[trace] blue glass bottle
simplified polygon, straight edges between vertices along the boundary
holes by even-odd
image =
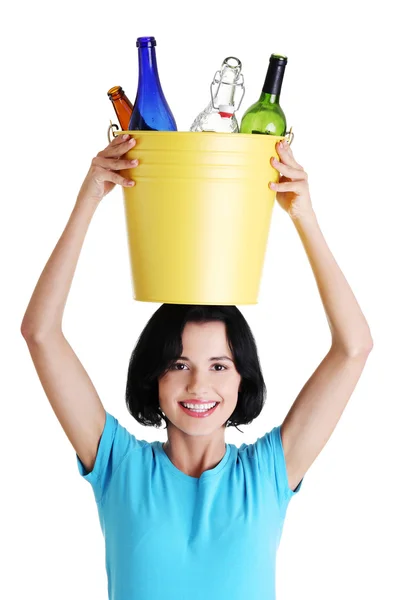
[[[144,130],[177,131],[177,126],[173,115],[165,98],[161,85],[158,72],[155,49],[156,41],[154,37],[138,37],[136,44],[138,48],[139,68],[139,77],[137,94],[129,124],[129,130]]]

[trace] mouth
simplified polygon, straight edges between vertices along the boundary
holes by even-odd
[[[179,402],[179,404],[184,412],[190,416],[197,418],[203,418],[208,416],[212,414],[217,408],[220,402],[216,402],[214,406],[202,410],[200,409],[192,409],[184,406],[183,402]]]

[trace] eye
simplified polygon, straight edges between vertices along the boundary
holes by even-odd
[[[185,366],[187,366],[183,363],[175,363],[170,367],[172,371],[173,370],[181,370],[183,369],[178,369],[174,367]]]
[[[227,367],[221,364],[217,363],[214,365],[212,366],[218,366],[223,367],[223,370],[227,370]]]
[[[186,366],[185,363],[175,363],[170,367],[172,371],[173,370],[174,370],[178,371],[183,370],[175,367]],[[227,370],[229,369],[225,366],[219,363],[216,363],[212,366],[218,366],[223,368],[223,370]],[[216,371],[219,372],[223,372],[220,370]]]

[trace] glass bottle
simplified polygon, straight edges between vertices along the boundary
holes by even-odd
[[[239,128],[235,113],[239,108],[245,92],[243,75],[241,73],[242,64],[240,60],[234,57],[227,57],[222,63],[220,71],[216,72],[210,87],[211,96],[211,100],[207,107],[198,115],[190,127],[190,131],[195,132],[206,131],[239,133]],[[233,113],[228,124],[225,119],[220,113]],[[238,105],[236,106],[237,101],[236,94],[239,87],[243,91]]]
[[[287,62],[287,57],[273,53],[270,57],[269,65],[261,95],[258,101],[247,109],[243,116],[240,127],[240,133],[270,134],[276,136],[284,136],[286,133],[286,117],[279,103],[281,90],[285,69]]]
[[[109,98],[112,103],[120,125],[122,130],[128,130],[129,126],[129,122],[132,114],[133,106],[121,86],[113,86],[107,93]]]
[[[219,121],[217,132],[233,133],[238,133],[238,126],[236,118],[234,112],[234,108],[230,105],[218,105],[218,113],[220,117],[220,123]]]
[[[164,95],[161,85],[158,72],[155,48],[156,42],[155,37],[138,37],[136,44],[138,49],[139,71],[138,89],[129,124],[129,130],[156,130],[177,131],[177,126],[175,120]]]

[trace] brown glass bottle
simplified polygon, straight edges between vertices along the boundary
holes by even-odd
[[[120,124],[122,130],[129,130],[129,122],[132,114],[133,106],[126,95],[121,86],[113,86],[107,93],[112,103]]]

